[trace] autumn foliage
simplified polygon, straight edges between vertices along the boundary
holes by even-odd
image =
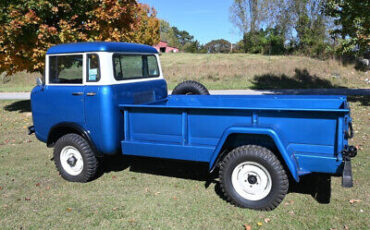
[[[159,32],[159,21],[156,17],[156,11],[147,5],[138,3],[134,0],[51,0],[47,1],[43,0],[9,0],[11,1],[0,1],[0,73],[5,72],[9,75],[19,71],[38,72],[43,72],[45,54],[48,48],[56,44],[63,43],[86,41],[119,41],[140,43],[152,45],[159,42],[160,37]]]

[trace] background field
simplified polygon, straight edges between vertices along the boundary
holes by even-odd
[[[200,54],[179,53],[175,54],[164,54],[160,57],[162,64],[164,75],[169,84],[169,88],[173,89],[176,85],[184,80],[196,80],[201,82],[206,85],[208,89],[246,89],[250,88],[255,89],[318,88],[333,88],[337,87],[358,88],[370,88],[370,72],[357,71],[352,64],[344,64],[341,62],[329,59],[324,61],[307,57],[295,56],[272,56],[245,54]],[[35,78],[41,75],[37,73],[30,74],[24,73],[19,73],[13,76],[0,78],[0,92],[30,91],[35,83]]]
[[[332,198],[329,204],[318,203],[314,198],[310,178],[305,178],[305,186],[293,186],[283,202],[277,209],[271,212],[262,212],[237,208],[226,202],[220,192],[217,178],[206,173],[207,167],[203,165],[173,161],[165,161],[135,158],[114,158],[105,163],[106,169],[98,179],[86,184],[70,183],[63,180],[58,174],[52,160],[52,150],[48,149],[33,136],[26,136],[26,127],[32,123],[29,101],[0,101],[0,229],[173,229],[245,229],[246,224],[256,229],[370,229],[369,210],[370,186],[369,143],[370,125],[369,97],[351,97],[352,115],[354,119],[355,138],[351,142],[359,147],[358,157],[353,159],[354,188],[346,189],[341,187],[341,178],[332,178],[331,187]],[[328,187],[320,191],[318,198],[327,195]]]

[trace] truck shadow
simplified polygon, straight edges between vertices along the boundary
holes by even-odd
[[[20,113],[31,112],[31,104],[30,100],[22,100],[20,101],[16,101],[12,103],[5,106],[4,105],[4,110],[10,112],[18,112]]]
[[[222,191],[218,177],[218,171],[216,170],[210,174],[208,170],[208,164],[204,163],[185,161],[138,157],[117,155],[113,157],[108,157],[104,159],[102,172],[100,176],[106,173],[128,170],[133,172],[186,179],[195,180],[204,182],[205,190],[213,184],[216,194],[226,201],[227,199]],[[290,187],[288,193],[296,193],[310,195],[319,203],[326,204],[330,202],[331,186],[331,179],[330,175],[318,174],[310,174],[312,175],[303,176],[300,183],[296,183],[290,180]]]
[[[115,156],[105,157],[102,163],[103,168],[101,176],[106,173],[127,170],[134,172],[164,176],[195,180],[202,181],[207,181],[215,179],[208,171],[208,164],[204,163],[186,161],[166,159],[160,159],[143,157],[127,156],[123,156],[119,154]],[[207,184],[209,186],[213,181]]]
[[[370,106],[370,96],[366,95],[354,95],[352,96],[348,96],[348,101],[351,102],[360,102],[362,106]]]

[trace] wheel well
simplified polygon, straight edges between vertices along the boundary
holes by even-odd
[[[85,135],[79,130],[77,128],[65,126],[58,126],[60,127],[53,128],[50,132],[48,136],[47,142],[47,146],[49,147],[53,147],[58,139],[63,136],[70,133],[74,133],[79,135],[85,138],[86,139]]]
[[[287,166],[285,161],[282,156],[274,141],[269,135],[259,134],[230,134],[226,139],[222,147],[214,165],[213,168],[219,167],[219,164],[230,151],[238,147],[245,145],[257,145],[262,146],[270,150],[279,160],[283,166],[288,175],[291,176],[291,172]]]

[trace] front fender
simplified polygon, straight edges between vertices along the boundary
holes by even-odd
[[[225,130],[219,142],[218,143],[216,148],[211,157],[209,166],[211,170],[212,169],[220,152],[222,147],[227,139],[231,134],[247,134],[266,135],[270,136],[275,143],[276,146],[280,152],[282,157],[284,160],[292,176],[297,182],[299,181],[298,170],[298,166],[292,154],[291,157],[286,150],[278,134],[274,130],[270,128],[252,127],[232,127]]]

